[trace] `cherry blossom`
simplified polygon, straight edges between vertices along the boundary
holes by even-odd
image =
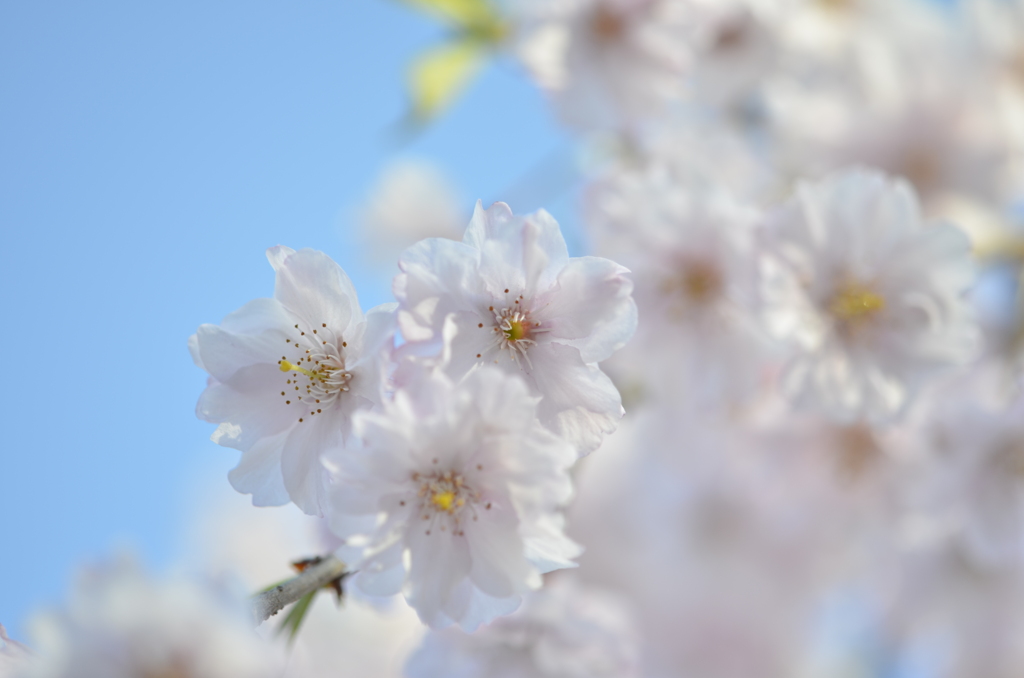
[[[498,202],[485,211],[479,203],[462,242],[430,238],[405,251],[400,260],[401,273],[394,280],[394,293],[399,302],[398,324],[407,343],[402,349],[406,355],[431,355],[443,351],[444,369],[454,380],[488,363],[524,377],[532,393],[542,397],[537,410],[540,421],[570,442],[584,455],[598,447],[604,434],[613,431],[623,412],[619,392],[597,365],[626,343],[636,328],[636,310],[627,269],[607,259],[592,257],[570,258],[557,222],[543,210],[527,216],[514,216],[507,205]]]
[[[509,616],[499,619],[470,636],[454,629],[429,633],[422,647],[410,657],[406,667],[407,678],[474,678],[481,676],[501,678],[629,678],[640,675],[638,643],[627,606],[618,598],[603,592],[588,589],[569,579],[560,578],[543,590],[529,594],[521,609]]]
[[[354,418],[355,433],[365,442],[362,450],[330,457],[336,483],[328,515],[332,530],[346,542],[336,553],[357,572],[353,583],[370,595],[391,595],[401,591],[425,623],[437,629],[458,622],[466,631],[517,608],[522,593],[541,586],[541,573],[572,566],[578,547],[563,535],[560,508],[569,500],[572,488],[567,469],[577,459],[573,448],[536,422],[536,399],[530,396],[523,380],[491,366],[470,373],[458,386],[442,374],[423,370],[378,411],[360,411]]]
[[[266,253],[276,273],[275,297],[254,300],[225,318],[221,325],[202,325],[188,342],[194,362],[212,375],[210,382],[195,408],[200,418],[220,425],[211,438],[219,444],[242,451],[241,463],[228,475],[233,487],[252,496],[255,505],[279,505],[292,501],[308,514],[320,514],[326,479],[320,459],[322,452],[348,442],[353,412],[378,404],[392,338],[392,306],[384,305],[362,314],[355,291],[343,270],[325,254],[308,249],[297,252],[279,245]]]
[[[82,573],[64,609],[38,616],[32,624],[36,660],[28,664],[18,678],[137,678],[141,676],[171,676],[178,678],[279,678],[285,669],[282,655],[255,634],[246,602],[213,585],[181,578],[158,582],[148,578],[134,562],[124,559]]]
[[[763,378],[768,348],[758,315],[759,276],[755,261],[755,228],[761,216],[760,211],[739,201],[713,181],[697,177],[677,163],[654,161],[639,169],[613,172],[589,188],[588,213],[599,253],[612,253],[635,271],[636,297],[643,322],[631,344],[612,361],[609,367],[622,384],[632,384],[643,378],[642,388],[653,398],[687,393],[695,402],[737,403],[750,398]]]
[[[922,386],[943,369],[963,363],[973,355],[977,336],[965,295],[973,279],[968,240],[960,230],[948,225],[925,225],[914,192],[906,183],[869,170],[851,169],[827,176],[818,182],[800,182],[793,197],[771,217],[766,239],[766,314],[774,334],[790,343],[795,351],[782,377],[782,389],[799,406],[819,410],[838,420],[886,421],[902,413]]]
[[[542,86],[551,93],[562,116],[573,125],[607,127],[624,126],[650,117],[682,94],[682,81],[690,61],[690,49],[686,42],[686,3],[679,0],[537,0],[517,4],[517,17],[523,28],[518,51],[521,58]]]

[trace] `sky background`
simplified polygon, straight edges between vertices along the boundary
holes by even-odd
[[[224,482],[239,453],[208,441],[213,425],[196,420],[193,409],[206,377],[190,361],[185,341],[199,324],[219,319],[254,297],[272,295],[273,276],[263,250],[276,244],[322,249],[350,272],[365,308],[389,300],[388,273],[369,264],[353,232],[353,215],[385,163],[397,157],[429,158],[447,171],[468,201],[506,199],[518,213],[544,206],[572,228],[573,191],[549,188],[536,170],[571,154],[571,141],[550,116],[542,97],[509,61],[490,68],[449,113],[414,139],[400,140],[394,128],[405,112],[404,71],[412,56],[441,39],[443,27],[390,0],[261,2],[180,0],[174,3],[38,1],[0,4],[0,224],[8,250],[0,267],[3,320],[0,347],[6,359],[0,410],[0,621],[21,638],[31,609],[61,601],[76,567],[127,546],[155,569],[167,568],[177,559],[190,502],[211,477]]]

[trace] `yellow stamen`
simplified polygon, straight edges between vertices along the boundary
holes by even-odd
[[[511,341],[517,341],[524,338],[526,334],[526,329],[521,322],[511,322],[509,330],[505,330],[506,337]]]
[[[455,493],[451,491],[443,491],[441,492],[437,492],[431,497],[431,501],[439,508],[444,511],[451,512],[455,503]]]
[[[294,371],[302,373],[312,378],[320,378],[321,375],[293,364],[287,360],[281,360],[279,369],[283,372],[287,372]]]
[[[885,299],[881,296],[865,289],[857,287],[848,287],[834,297],[829,307],[832,314],[841,319],[854,319],[869,315],[881,310],[885,307]]]

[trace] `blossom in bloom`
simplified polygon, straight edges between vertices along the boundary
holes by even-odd
[[[0,678],[12,678],[17,675],[33,656],[27,647],[8,637],[6,630],[0,623]]]
[[[444,369],[454,380],[483,365],[494,364],[525,379],[532,393],[542,397],[537,410],[540,421],[570,442],[584,455],[598,447],[604,434],[613,430],[623,411],[618,390],[597,365],[628,341],[636,328],[636,310],[627,269],[609,260],[595,257],[570,258],[557,222],[543,210],[527,216],[514,216],[507,205],[497,202],[485,211],[479,202],[462,242],[439,239],[424,240],[403,253],[399,263],[402,272],[395,278],[394,293],[399,302],[398,323],[407,344],[401,349],[411,355],[444,352]]]
[[[343,270],[324,253],[306,249],[297,252],[281,245],[268,250],[268,258],[276,273],[275,297],[255,300],[225,318],[221,325],[203,324],[188,342],[195,363],[211,374],[210,383],[197,402],[197,417],[220,425],[212,437],[216,443],[241,450],[243,458],[228,477],[237,491],[252,494],[255,505],[281,505],[290,500],[310,515],[320,513],[326,478],[319,456],[327,449],[348,443],[353,412],[378,404],[392,338],[392,306],[380,306],[363,315],[354,288]]]
[[[493,678],[628,678],[639,675],[638,646],[628,610],[618,598],[595,590],[588,589],[569,579],[558,579],[543,590],[529,594],[521,608],[511,615],[500,619],[470,635],[451,629],[429,633],[423,645],[408,661],[405,672],[408,678],[476,678],[483,675]]]
[[[612,253],[635,272],[636,298],[643,320],[634,339],[608,366],[626,388],[637,378],[642,378],[641,390],[650,396],[685,393],[696,402],[731,404],[750,397],[762,376],[766,345],[756,309],[759,286],[755,255],[755,229],[761,213],[733,197],[715,182],[698,179],[675,163],[652,162],[641,168],[613,172],[590,188],[587,201],[589,222],[594,228],[599,253]]]
[[[541,85],[551,93],[562,116],[570,123],[581,126],[620,126],[648,118],[682,93],[682,79],[688,69],[690,50],[685,39],[686,22],[685,3],[678,0],[537,0],[516,5],[517,19],[523,30],[518,50],[520,57]]]
[[[360,411],[354,418],[355,433],[363,440],[364,448],[328,458],[334,470],[335,488],[328,515],[332,530],[347,542],[336,553],[358,573],[353,576],[356,585],[370,595],[393,595],[402,590],[423,621],[436,629],[456,622],[468,630],[516,608],[523,592],[540,587],[542,573],[570,566],[579,548],[563,534],[560,508],[570,499],[572,485],[567,470],[577,458],[573,448],[537,422],[535,399],[521,379],[491,366],[473,372],[457,385],[441,373],[421,370],[378,411]]]
[[[65,609],[37,617],[32,624],[33,645],[38,657],[19,674],[19,678],[278,678],[284,674],[284,661],[279,652],[258,637],[252,627],[252,616],[244,599],[230,595],[219,587],[184,579],[157,582],[150,579],[132,561],[124,560],[82,574]]]
[[[770,218],[765,240],[765,299],[767,319],[775,335],[789,342],[795,351],[782,376],[782,390],[798,406],[818,409],[839,421],[885,422],[902,413],[918,390],[941,370],[970,358],[976,344],[976,330],[965,295],[973,277],[967,237],[949,225],[925,225],[914,192],[907,183],[867,169],[848,169],[813,183],[800,182],[793,197]]]

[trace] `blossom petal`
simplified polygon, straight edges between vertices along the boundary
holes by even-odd
[[[214,423],[227,423],[233,425],[232,433],[219,435],[215,443],[245,451],[261,438],[275,435],[295,423],[296,417],[282,401],[280,394],[280,379],[282,375],[275,365],[259,364],[237,370],[227,382],[213,382],[200,396],[196,409],[197,418]]]
[[[637,325],[637,308],[632,296],[633,285],[625,268],[607,259],[595,257],[582,257],[569,260],[558,276],[557,285],[543,309],[543,317],[551,319],[551,338],[570,340],[579,349],[584,362],[592,363],[604,360],[621,347],[632,337]]]
[[[304,249],[282,257],[268,256],[276,272],[275,299],[310,326],[317,326],[322,323],[344,333],[350,326],[362,321],[362,315],[355,290],[347,275],[340,266],[324,253],[310,249]]]
[[[406,540],[409,547],[410,565],[406,596],[409,602],[417,611],[421,620],[434,629],[446,624],[443,612],[445,604],[460,581],[469,574],[471,563],[470,553],[464,538],[454,536],[448,531],[433,530],[427,535],[428,528],[414,521],[408,529]]]
[[[576,448],[581,455],[588,454],[600,445],[603,435],[614,431],[623,413],[620,394],[611,381],[596,365],[583,363],[578,350],[569,346],[552,343],[535,346],[529,353],[533,366],[530,374],[543,398],[538,408],[538,415],[544,425],[557,433]]]
[[[343,444],[341,432],[336,417],[316,416],[303,417],[304,421],[295,426],[285,440],[282,456],[282,468],[284,484],[292,501],[302,510],[309,515],[322,515],[321,506],[325,500],[327,488],[326,473],[320,458],[327,450]]]
[[[228,473],[228,479],[234,489],[243,494],[251,494],[253,506],[279,506],[289,503],[289,496],[284,484],[281,472],[281,457],[287,430],[276,435],[259,439],[248,450],[243,452],[238,465]]]

